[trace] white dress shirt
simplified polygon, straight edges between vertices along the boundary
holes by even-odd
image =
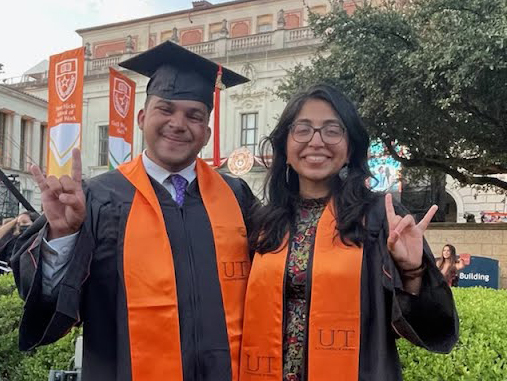
[[[67,266],[70,260],[71,253],[75,245],[79,232],[73,234],[48,241],[44,240],[43,245],[45,246],[42,251],[42,292],[46,295],[51,295],[54,288],[58,285],[65,275]],[[161,167],[150,159],[144,150],[142,154],[142,161],[147,174],[167,189],[173,198],[177,195],[172,182],[167,179],[171,174],[178,174],[185,178],[189,184],[196,179],[196,174],[195,169],[196,163],[195,161],[187,167],[178,172],[172,173]]]

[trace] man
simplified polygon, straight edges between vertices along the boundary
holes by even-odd
[[[22,244],[12,263],[20,293],[27,301],[20,329],[20,348],[25,350],[52,342],[66,334],[71,327],[80,322],[84,325],[83,381],[119,380],[237,381],[244,294],[250,266],[244,218],[254,198],[244,181],[217,174],[196,156],[210,139],[209,116],[212,106],[218,65],[170,42],[166,42],[120,65],[150,77],[144,109],[139,112],[138,123],[143,132],[147,148],[137,159],[112,171],[89,180],[83,189],[81,185],[81,164],[79,151],[74,149],[72,176],[44,178],[37,166],[32,170],[41,191],[45,215],[30,229],[34,234]],[[222,80],[227,87],[249,80],[224,68]]]

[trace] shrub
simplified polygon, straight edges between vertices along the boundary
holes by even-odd
[[[47,381],[50,369],[68,369],[70,361],[74,354],[74,345],[75,339],[79,334],[80,330],[76,329],[56,343],[36,349],[30,353],[23,353],[18,350],[18,328],[23,308],[23,301],[19,298],[12,275],[0,275],[0,380],[5,381]]]
[[[507,290],[496,290],[477,288],[454,288],[453,291],[457,305],[460,321],[460,339],[454,350],[449,355],[435,354],[416,347],[404,340],[399,340],[398,345],[405,381],[496,381],[507,380]],[[70,360],[73,356],[75,339],[81,331],[75,328],[71,333],[54,344],[39,348],[31,353],[27,354],[18,351],[18,327],[23,307],[23,303],[17,294],[12,275],[1,275],[0,283],[0,381],[47,381],[49,369],[68,369]]]
[[[10,295],[16,288],[12,274],[0,275],[0,296],[5,295]]]
[[[500,381],[507,380],[507,325],[506,321],[507,307],[507,290],[497,290],[481,288],[453,288],[453,293],[456,301],[460,323],[460,337],[458,343],[451,353],[447,355],[431,353],[416,347],[404,340],[399,340],[398,345],[405,381]]]

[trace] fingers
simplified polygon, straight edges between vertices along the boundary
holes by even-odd
[[[80,151],[77,147],[72,150],[72,161],[71,174],[72,180],[80,184],[81,184],[82,176],[82,164]]]
[[[36,165],[31,165],[30,170],[32,174],[34,179],[38,185],[38,186],[42,193],[48,189],[48,184],[47,186],[46,180],[40,168]]]
[[[392,195],[388,193],[385,197],[385,205],[386,213],[389,229],[390,230],[394,228],[395,226],[396,215],[393,204],[392,199]]]
[[[418,226],[424,231],[426,230],[428,226],[438,209],[438,206],[436,205],[432,205],[431,207],[420,222],[419,222]]]
[[[412,215],[408,214],[409,215],[404,216],[398,224],[394,230],[398,235],[402,235],[401,234],[405,228],[409,227],[413,227],[416,225],[415,222],[415,221]]]
[[[63,175],[59,180],[62,188],[62,192],[67,193],[74,193],[77,189],[77,187],[81,187],[81,183],[77,183],[70,177],[66,175]]]
[[[54,176],[50,176],[46,178],[46,184],[48,188],[54,195],[54,196],[58,198],[61,193],[63,192],[63,189],[61,183],[58,178]]]
[[[78,214],[84,211],[84,206],[81,199],[74,194],[65,193],[61,193],[59,196],[59,201],[63,204],[72,208]]]
[[[400,237],[403,231],[408,227],[414,227],[415,225],[415,221],[412,215],[407,215],[401,219],[394,229],[390,231],[387,241],[388,250],[393,251],[394,247],[394,246]]]

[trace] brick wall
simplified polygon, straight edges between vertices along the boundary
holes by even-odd
[[[468,223],[462,224],[440,223],[431,223],[426,232],[425,236],[430,245],[435,257],[440,257],[443,246],[448,243],[455,246],[458,254],[465,253],[475,256],[487,257],[499,260],[500,274],[500,287],[507,289],[507,224],[492,224]]]

